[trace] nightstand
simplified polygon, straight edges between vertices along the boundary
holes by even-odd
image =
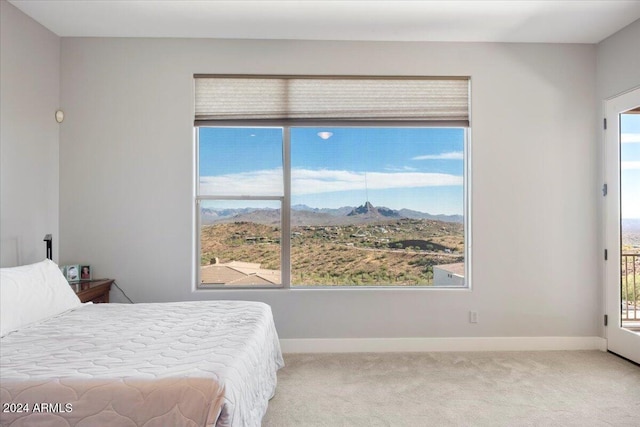
[[[109,294],[111,286],[115,279],[94,279],[96,280],[82,281],[70,284],[72,288],[76,293],[82,303],[88,302],[99,303],[109,303]]]

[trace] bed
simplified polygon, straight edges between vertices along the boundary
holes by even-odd
[[[0,340],[0,398],[2,402],[0,425],[13,427],[32,425],[63,426],[259,426],[276,386],[276,371],[284,365],[270,307],[264,303],[239,301],[205,301],[139,304],[81,304],[64,279],[53,262],[44,261],[35,265],[2,270],[0,308],[2,336]],[[48,304],[42,305],[41,298],[34,298],[34,288],[47,297]],[[16,270],[30,268],[30,274],[15,274]]]

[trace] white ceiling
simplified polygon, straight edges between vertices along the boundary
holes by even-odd
[[[528,42],[574,43],[597,43],[640,17],[640,0],[611,0],[525,1],[513,0],[491,1],[420,0],[408,1],[376,1],[298,0],[280,1],[260,0],[254,1],[180,0],[8,0],[14,5],[59,36],[66,37],[184,37],[209,38],[332,40],[434,41]]]

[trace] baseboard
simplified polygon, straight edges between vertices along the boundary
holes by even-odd
[[[468,337],[434,338],[351,338],[329,339],[280,339],[283,353],[339,353],[362,352],[432,352],[455,351],[508,351],[597,350],[606,351],[606,339],[599,337]]]

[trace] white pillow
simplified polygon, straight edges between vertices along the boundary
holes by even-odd
[[[64,277],[56,264],[48,259],[41,262],[24,266],[0,269],[0,337],[35,322],[45,319],[81,305],[81,302]]]

